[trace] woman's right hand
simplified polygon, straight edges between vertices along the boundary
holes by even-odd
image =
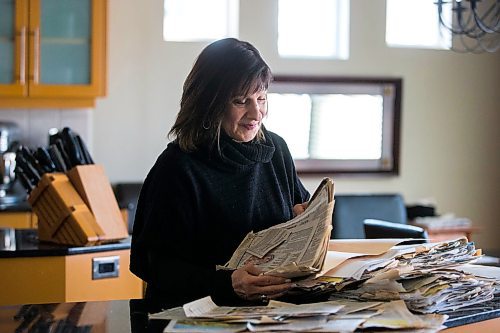
[[[286,294],[286,292],[294,286],[289,279],[282,277],[267,275],[263,275],[261,270],[253,264],[248,264],[234,271],[231,276],[232,282],[232,286],[236,294],[243,299],[255,301],[259,300],[265,302],[270,299],[275,299]]]

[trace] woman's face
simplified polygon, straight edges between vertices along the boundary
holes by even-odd
[[[228,110],[222,121],[222,127],[226,134],[236,141],[241,142],[248,142],[254,139],[258,132],[262,124],[262,119],[267,115],[267,91],[260,91],[247,96],[238,96],[232,99],[229,103]]]

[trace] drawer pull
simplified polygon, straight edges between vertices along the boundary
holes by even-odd
[[[119,256],[110,256],[108,257],[104,257],[92,258],[92,280],[100,279],[118,277],[119,275]]]

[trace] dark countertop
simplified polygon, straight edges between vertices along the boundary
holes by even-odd
[[[73,255],[116,250],[130,249],[130,237],[121,241],[112,243],[92,246],[74,247],[38,241],[36,229],[17,229],[15,232],[15,245],[8,250],[0,249],[0,258],[38,257],[44,256],[62,256]]]
[[[15,202],[0,202],[0,213],[3,212],[31,212],[32,210],[31,206],[28,201],[24,200],[23,201]]]
[[[0,306],[0,332],[13,332],[22,327],[30,326],[38,332],[90,332],[94,326],[102,328],[99,332],[115,333],[132,332],[162,332],[168,322],[164,320],[148,320],[148,315],[144,309],[144,300],[131,299],[131,300],[96,302],[48,304]],[[445,325],[449,327],[459,326],[500,317],[500,295],[486,307],[494,306],[487,311],[481,306],[474,306],[455,311]]]

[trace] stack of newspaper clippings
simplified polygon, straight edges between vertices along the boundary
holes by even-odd
[[[150,315],[150,319],[156,319],[171,320],[163,332],[188,332],[192,333],[203,332],[276,332],[282,331],[293,332],[354,332],[357,328],[420,329],[419,332],[434,332],[442,328],[447,316],[431,314],[423,315],[415,315],[408,310],[403,301],[379,302],[357,302],[346,300],[339,300],[317,303],[302,304],[298,305],[273,301],[266,306],[240,307],[217,306],[209,296],[181,306],[155,314]]]
[[[166,319],[171,320],[163,332],[261,332],[265,331],[352,332],[356,330],[385,329],[409,329],[421,332],[434,332],[444,328],[443,324],[448,317],[445,312],[490,300],[500,292],[500,268],[471,264],[480,257],[480,252],[465,237],[444,242],[403,245],[408,239],[356,239],[330,240],[334,195],[333,180],[325,178],[314,193],[305,212],[287,222],[246,236],[226,265],[216,268],[233,270],[250,263],[256,264],[265,273],[292,278],[297,286],[290,292],[311,296],[316,294],[329,295],[329,300],[325,302],[302,304],[294,304],[272,301],[266,306],[240,307],[217,306],[209,296],[173,309],[150,315],[150,319]]]

